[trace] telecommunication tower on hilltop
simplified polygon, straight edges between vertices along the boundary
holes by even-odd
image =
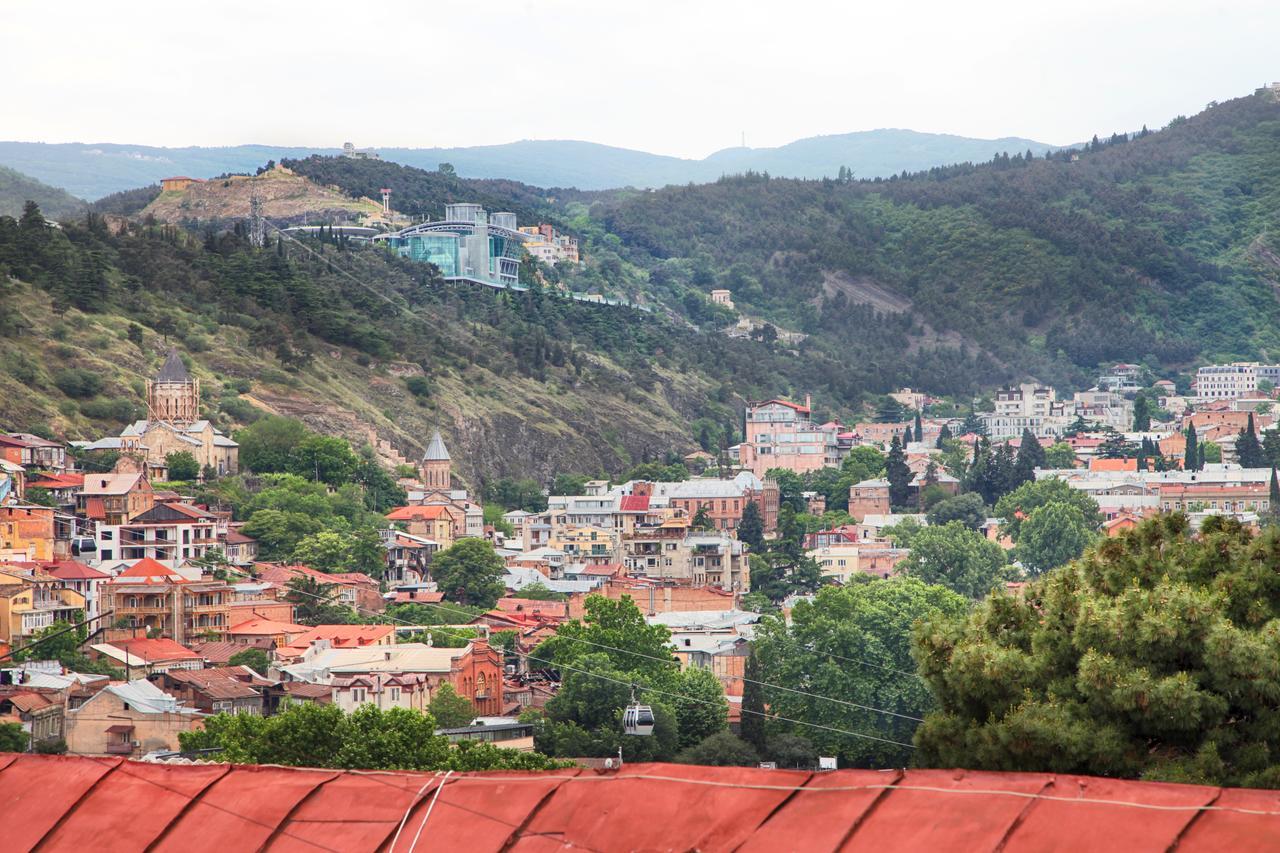
[[[389,200],[392,192],[390,188],[382,188],[381,191],[383,211],[386,216],[390,214]]]

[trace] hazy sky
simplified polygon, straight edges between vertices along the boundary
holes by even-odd
[[[0,0],[0,139],[187,145],[254,143],[331,146],[350,140],[361,146],[462,146],[530,139],[580,139],[691,158],[737,144],[743,131],[749,146],[770,146],[813,135],[892,127],[984,137],[1023,136],[1058,145],[1165,121],[1280,79],[1280,1],[1069,2],[768,2],[705,0],[538,0],[534,2],[434,0],[331,3],[226,0],[142,2]]]

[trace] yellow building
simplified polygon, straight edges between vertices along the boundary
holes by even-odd
[[[547,547],[563,551],[569,561],[602,562],[621,562],[621,542],[620,531],[601,527],[586,525],[569,525],[553,530]]]
[[[15,568],[0,567],[0,640],[17,647],[29,642],[33,635],[60,620],[70,622],[84,612],[86,603],[83,595],[73,590],[62,588],[59,579],[39,571],[25,572]]]
[[[7,559],[21,561],[46,561],[54,559],[54,509],[47,507],[28,505],[0,505],[0,560]]]

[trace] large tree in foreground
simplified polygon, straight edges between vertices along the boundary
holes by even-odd
[[[941,706],[916,732],[917,762],[926,766],[1077,773],[1248,786],[1280,787],[1280,572],[1280,530],[1272,529],[1255,538],[1235,520],[1211,517],[1196,538],[1182,514],[1153,518],[1031,585],[1021,598],[999,595],[986,599],[970,614],[938,617],[916,627],[915,655]]]
[[[502,580],[506,566],[503,560],[486,540],[475,538],[466,538],[435,554],[430,566],[431,576],[449,601],[491,609],[506,590]]]
[[[749,684],[744,687],[742,737],[762,751],[759,718],[749,721],[745,712],[753,703],[767,705],[768,712],[777,718],[768,720],[770,757],[781,736],[798,735],[811,740],[823,755],[838,755],[848,765],[866,767],[902,767],[910,760],[915,720],[933,705],[927,685],[913,673],[915,666],[910,654],[912,625],[916,620],[944,615],[960,619],[968,610],[968,601],[941,586],[930,585],[910,576],[883,580],[862,579],[844,587],[826,587],[819,591],[812,602],[798,601],[789,621],[771,617],[760,624],[747,676],[770,684]],[[903,715],[895,716],[855,707],[850,702]],[[885,739],[883,741],[843,734],[843,730]],[[811,723],[817,726],[787,723],[780,718]]]

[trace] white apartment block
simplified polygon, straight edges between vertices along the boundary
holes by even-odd
[[[1024,429],[1029,429],[1037,436],[1055,436],[1069,425],[1071,418],[1067,416],[1065,402],[1057,400],[1055,389],[1031,383],[1024,384],[1002,388],[996,393],[994,413],[983,415],[982,419],[989,437],[997,440],[1021,436]]]
[[[1198,401],[1225,400],[1256,396],[1259,381],[1266,380],[1275,385],[1280,384],[1280,365],[1265,365],[1254,362],[1237,362],[1224,365],[1207,365],[1198,369],[1195,382],[1195,396]]]

